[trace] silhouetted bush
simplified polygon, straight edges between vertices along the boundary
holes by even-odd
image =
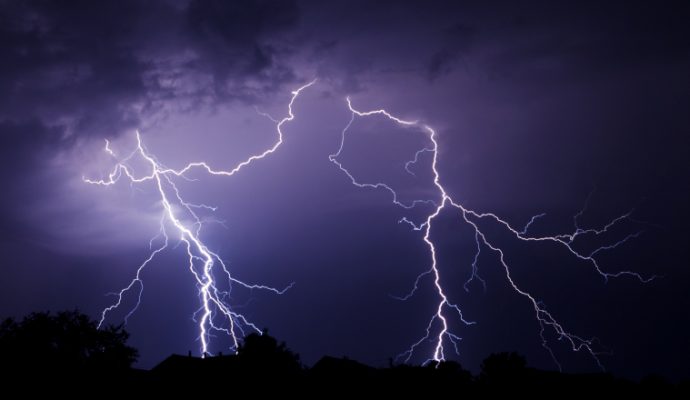
[[[527,363],[525,358],[517,353],[513,352],[494,353],[487,357],[482,363],[479,378],[480,382],[484,384],[495,385],[517,385],[525,383],[527,372]]]
[[[83,371],[96,373],[106,371],[110,372],[129,369],[138,356],[137,350],[126,345],[129,334],[121,327],[108,326],[98,330],[97,323],[85,315],[76,311],[53,314],[48,312],[32,313],[19,322],[9,318],[0,323],[0,362],[3,370],[10,370],[19,373],[27,371],[34,373],[61,373],[73,371]]]
[[[451,380],[457,384],[467,384],[472,383],[473,379],[472,375],[469,371],[464,369],[461,364],[455,361],[443,361],[436,365],[430,364],[430,366],[434,366],[437,370],[437,374],[442,378],[447,380]]]
[[[241,366],[246,369],[270,371],[290,372],[294,373],[298,372],[302,369],[299,358],[299,355],[289,350],[284,342],[279,343],[276,339],[264,331],[263,334],[253,333],[245,337],[242,344],[238,348],[237,356]]]

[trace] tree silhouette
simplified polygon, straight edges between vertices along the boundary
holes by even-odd
[[[11,369],[18,372],[29,371],[36,373],[54,373],[79,370],[95,373],[121,371],[128,369],[138,356],[137,350],[126,345],[129,334],[120,326],[110,326],[98,329],[97,323],[78,311],[68,311],[55,314],[47,312],[32,313],[19,322],[9,318],[0,323],[0,363],[3,370]]]
[[[432,363],[428,366],[433,366],[437,371],[440,377],[453,380],[457,384],[468,384],[472,382],[472,375],[469,371],[464,369],[461,364],[455,361],[443,361],[439,363]]]
[[[239,346],[237,354],[239,360],[243,368],[285,372],[298,372],[302,369],[299,359],[299,355],[289,350],[284,342],[279,343],[276,339],[268,334],[267,329],[261,334],[253,333],[245,337],[243,343]]]
[[[513,352],[503,352],[489,355],[481,364],[481,369],[479,378],[482,383],[493,385],[508,385],[523,384],[527,371],[527,363],[525,358],[517,353]]]

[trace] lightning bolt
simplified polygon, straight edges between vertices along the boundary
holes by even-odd
[[[600,253],[615,248],[643,233],[635,232],[612,244],[600,247],[589,253],[578,251],[574,245],[578,238],[592,235],[597,236],[602,235],[624,220],[631,220],[632,211],[615,218],[602,228],[582,229],[577,219],[585,213],[589,199],[582,210],[574,216],[574,232],[550,236],[533,236],[528,234],[529,229],[543,214],[534,215],[522,229],[516,228],[492,212],[478,212],[465,207],[450,196],[441,181],[441,176],[438,169],[439,149],[436,132],[429,126],[416,121],[408,121],[395,116],[384,109],[361,111],[354,108],[349,97],[345,99],[352,116],[341,132],[340,145],[337,151],[329,156],[329,160],[344,173],[353,185],[359,188],[384,190],[390,193],[394,205],[408,210],[423,204],[434,206],[421,222],[417,223],[406,217],[399,220],[422,234],[422,239],[428,248],[430,258],[428,268],[418,275],[410,292],[398,299],[405,300],[413,296],[425,279],[431,280],[438,302],[421,338],[412,344],[409,349],[399,355],[407,363],[423,343],[430,341],[434,344],[432,354],[424,363],[445,361],[449,344],[458,354],[458,342],[462,339],[450,330],[449,323],[452,317],[466,326],[475,325],[474,321],[466,319],[459,305],[452,302],[444,289],[437,259],[437,249],[431,235],[434,222],[445,209],[455,210],[463,222],[473,229],[476,246],[470,277],[464,284],[466,292],[471,281],[478,279],[486,289],[486,282],[478,275],[478,263],[481,250],[485,248],[497,255],[507,281],[514,292],[526,300],[533,310],[537,322],[542,345],[550,355],[557,367],[561,370],[561,365],[544,334],[548,330],[553,331],[560,341],[567,342],[573,351],[587,351],[599,367],[604,369],[599,357],[603,352],[599,348],[597,340],[580,337],[566,329],[546,307],[532,294],[524,289],[514,280],[503,249],[493,242],[481,228],[480,223],[491,221],[498,224],[520,242],[543,242],[563,247],[575,258],[591,267],[604,280],[626,276],[634,278],[644,283],[651,281],[655,276],[646,278],[635,272],[625,270],[614,272],[604,271],[596,257]],[[431,153],[431,168],[436,194],[436,198],[415,200],[406,203],[401,201],[395,189],[384,182],[361,182],[338,160],[345,146],[347,134],[356,118],[377,117],[385,118],[402,127],[411,128],[426,135],[429,143],[416,152],[413,159],[405,163],[405,170],[415,176],[411,169],[425,153]]]
[[[349,97],[345,99],[352,116],[341,132],[340,145],[336,152],[327,157],[358,188],[383,190],[389,192],[393,204],[406,210],[424,206],[430,210],[419,223],[405,217],[399,221],[420,232],[429,252],[429,266],[415,278],[412,290],[398,299],[405,300],[413,296],[426,279],[430,280],[437,296],[438,302],[420,339],[398,356],[408,363],[425,342],[433,342],[433,351],[424,363],[445,361],[449,345],[458,354],[461,337],[450,330],[450,322],[456,320],[468,327],[477,323],[465,317],[460,306],[452,301],[446,291],[437,259],[437,247],[431,236],[434,223],[445,209],[454,210],[463,222],[473,229],[476,248],[469,277],[464,283],[463,288],[469,292],[469,284],[477,279],[486,290],[486,283],[479,274],[479,259],[483,248],[496,255],[510,287],[530,305],[539,326],[539,334],[543,346],[560,370],[561,366],[544,333],[549,330],[574,351],[586,351],[603,370],[599,357],[602,353],[596,339],[584,338],[568,331],[535,296],[521,287],[514,279],[503,249],[491,240],[479,224],[489,222],[500,225],[518,242],[538,242],[563,247],[576,259],[589,266],[604,280],[627,276],[645,283],[651,281],[655,276],[645,278],[636,272],[624,270],[614,272],[604,271],[596,257],[601,253],[613,249],[640,235],[642,231],[634,232],[611,244],[599,247],[588,253],[577,250],[575,245],[579,238],[603,235],[625,220],[634,222],[631,211],[612,220],[601,228],[582,228],[577,220],[587,211],[589,196],[584,207],[573,218],[574,228],[572,232],[547,236],[529,235],[529,228],[546,214],[534,215],[520,230],[492,212],[477,212],[462,205],[451,197],[442,183],[438,168],[439,146],[435,130],[422,122],[401,119],[383,109],[364,111],[355,110]],[[188,266],[198,287],[201,305],[195,316],[198,325],[202,356],[207,354],[212,331],[225,332],[232,340],[234,350],[246,330],[261,331],[243,315],[234,311],[227,301],[231,287],[235,284],[250,290],[257,289],[283,294],[292,284],[280,289],[258,284],[250,284],[235,278],[220,257],[206,246],[200,236],[203,223],[197,212],[201,209],[215,211],[214,207],[186,202],[175,183],[177,179],[190,179],[185,174],[198,168],[214,176],[232,176],[251,164],[268,156],[277,150],[283,142],[283,125],[294,119],[292,107],[301,92],[316,82],[312,81],[292,92],[286,117],[279,120],[260,112],[276,124],[277,141],[263,152],[253,155],[228,170],[216,170],[204,162],[192,162],[180,169],[167,168],[148,152],[138,131],[136,147],[127,157],[121,159],[105,179],[95,180],[84,178],[85,183],[103,186],[111,186],[124,179],[133,184],[153,183],[162,206],[159,232],[150,242],[151,253],[138,267],[135,276],[126,287],[116,294],[117,300],[102,311],[99,327],[110,312],[120,307],[125,296],[131,291],[136,291],[136,305],[125,315],[125,322],[139,306],[143,292],[142,270],[159,254],[168,248],[173,232],[186,249]],[[338,160],[345,147],[347,134],[356,119],[377,116],[385,118],[400,126],[421,132],[428,140],[428,144],[414,153],[413,159],[405,163],[404,170],[415,177],[413,169],[425,154],[431,154],[431,168],[436,195],[432,198],[420,199],[404,202],[392,186],[384,182],[361,182]],[[136,158],[148,166],[148,174],[136,175],[128,164]],[[105,151],[112,157],[118,158],[106,139]]]
[[[209,354],[209,344],[212,332],[223,332],[232,339],[232,349],[237,350],[239,340],[248,330],[262,333],[247,317],[235,311],[227,301],[232,286],[237,285],[250,290],[257,289],[282,294],[291,287],[292,283],[281,289],[259,284],[250,284],[236,278],[218,254],[209,249],[200,236],[203,222],[198,213],[200,209],[215,211],[215,207],[185,201],[176,184],[176,179],[190,179],[185,175],[192,170],[199,169],[216,176],[233,176],[244,168],[274,153],[283,144],[284,134],[281,127],[295,118],[292,107],[301,92],[314,84],[314,80],[293,91],[288,105],[287,116],[279,120],[268,117],[276,123],[277,140],[271,147],[258,154],[252,155],[228,170],[216,170],[204,162],[192,162],[178,170],[165,167],[146,148],[138,131],[136,133],[136,147],[131,153],[119,161],[105,179],[95,180],[83,177],[85,183],[103,186],[112,186],[124,179],[133,184],[151,183],[162,206],[162,212],[158,234],[150,242],[151,253],[137,268],[135,276],[126,287],[116,293],[116,301],[102,311],[99,326],[103,324],[109,313],[121,306],[126,295],[130,292],[136,292],[136,305],[125,315],[125,322],[136,310],[141,302],[144,287],[141,275],[144,269],[162,252],[168,248],[173,237],[186,248],[187,264],[198,288],[201,306],[193,316],[198,325],[201,356]],[[137,174],[129,164],[134,160],[145,163],[147,173]],[[104,151],[116,158],[116,153],[112,150],[110,142],[106,139]]]

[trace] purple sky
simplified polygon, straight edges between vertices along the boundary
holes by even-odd
[[[240,294],[233,302],[256,323],[290,345],[309,365],[324,354],[343,355],[380,366],[422,336],[435,301],[428,285],[406,303],[390,298],[408,291],[416,275],[428,268],[428,251],[418,233],[397,221],[409,213],[392,206],[387,192],[357,188],[327,159],[339,146],[340,132],[350,119],[345,96],[361,111],[383,107],[399,116],[429,124],[439,133],[439,170],[448,193],[474,211],[493,211],[518,227],[545,211],[534,232],[547,235],[572,230],[572,218],[595,187],[582,226],[598,226],[634,208],[633,219],[612,232],[611,242],[639,229],[645,234],[602,257],[602,265],[613,271],[624,269],[663,277],[645,285],[628,277],[604,282],[591,268],[550,247],[535,247],[500,239],[520,282],[536,294],[573,333],[598,338],[614,352],[601,360],[610,371],[634,378],[654,371],[673,378],[688,377],[688,278],[689,171],[690,49],[687,8],[678,3],[632,2],[508,2],[482,6],[480,2],[138,1],[0,1],[0,91],[1,224],[0,316],[20,316],[32,311],[78,308],[96,317],[113,299],[106,295],[125,286],[149,251],[148,240],[157,233],[160,207],[150,187],[97,187],[84,184],[81,176],[100,177],[114,165],[102,147],[107,138],[119,154],[132,148],[138,128],[148,149],[165,165],[178,168],[198,159],[225,169],[273,144],[275,125],[254,108],[282,118],[293,89],[317,77],[319,81],[294,102],[295,121],[284,125],[285,142],[276,153],[231,178],[194,174],[198,181],[180,183],[188,199],[218,206],[214,217],[225,224],[209,224],[202,235],[243,280],[281,286],[296,283],[283,297],[267,293]],[[455,329],[462,338],[459,361],[472,370],[490,352],[519,350],[537,368],[555,368],[542,346],[529,303],[509,290],[495,255],[487,252],[480,267],[488,288],[462,286],[469,274],[475,244],[472,232],[449,213],[434,230],[447,291],[477,325]],[[192,315],[199,302],[179,247],[168,251],[145,272],[145,291],[140,309],[130,320],[131,343],[141,351],[140,366],[150,367],[171,353],[199,349]],[[393,181],[408,200],[432,191],[428,161],[414,179],[401,169],[424,139],[382,119],[356,120],[341,161],[365,181]],[[592,359],[555,342],[554,349],[567,371],[596,371]],[[412,361],[422,362],[430,347]]]

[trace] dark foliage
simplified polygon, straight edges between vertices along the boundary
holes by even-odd
[[[527,363],[524,357],[514,352],[494,353],[487,357],[481,364],[481,371],[479,377],[480,382],[485,384],[500,385],[519,385],[524,383],[527,373]]]
[[[632,394],[640,391],[661,394],[674,390],[688,390],[688,382],[674,385],[655,375],[650,375],[638,384],[603,373],[587,374],[567,374],[530,368],[524,357],[514,352],[492,354],[483,361],[479,375],[475,377],[455,361],[431,362],[421,366],[391,364],[388,368],[374,368],[347,358],[324,357],[311,368],[302,367],[298,355],[266,332],[247,335],[235,355],[208,355],[204,358],[176,355],[171,356],[150,371],[131,369],[137,357],[137,350],[126,345],[128,334],[121,326],[98,329],[97,324],[84,314],[72,311],[56,313],[33,313],[18,322],[10,318],[0,322],[0,369],[18,377],[42,377],[60,384],[55,387],[70,391],[74,389],[75,378],[79,378],[80,385],[93,384],[100,388],[107,387],[124,394],[138,386],[175,391],[197,389],[200,382],[205,382],[204,389],[213,392],[227,388],[229,382],[239,388],[246,384],[262,392],[298,393],[328,395],[353,393],[424,393],[431,396],[458,391],[469,393],[476,391],[511,390],[515,393],[540,393],[554,390],[560,393],[591,393],[598,390],[614,390],[619,394]],[[252,382],[266,382],[262,386]]]
[[[63,373],[72,371],[103,372],[123,371],[129,369],[139,356],[137,350],[126,345],[129,334],[120,326],[116,327],[110,326],[98,329],[97,323],[85,315],[76,311],[68,311],[54,314],[48,312],[32,313],[18,322],[10,318],[4,320],[0,325],[0,364],[3,370],[11,370],[16,372],[31,371],[31,373]]]
[[[263,334],[253,333],[247,336],[239,347],[237,354],[238,360],[243,368],[253,370],[272,371],[288,373],[296,373],[302,369],[299,359],[299,355],[289,350],[284,342],[279,343],[276,339],[270,336],[265,329]]]

